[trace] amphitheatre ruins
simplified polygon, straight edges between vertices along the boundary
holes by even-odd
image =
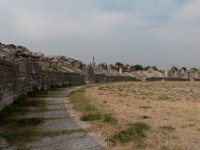
[[[73,118],[74,112],[69,111],[67,107],[72,107],[65,99],[69,93],[69,89],[66,89],[50,92],[52,87],[56,87],[88,85],[92,87],[89,91],[93,90],[90,94],[91,98],[96,91],[97,93],[93,99],[97,98],[97,99],[101,100],[102,90],[112,99],[113,93],[117,94],[116,100],[123,95],[124,99],[120,99],[118,103],[123,103],[130,93],[126,92],[128,91],[136,94],[148,87],[146,90],[153,90],[149,93],[154,93],[162,83],[162,87],[159,91],[165,90],[164,95],[159,96],[158,100],[164,100],[175,101],[172,96],[175,93],[166,95],[167,92],[171,92],[170,87],[176,90],[179,88],[173,88],[178,84],[186,84],[189,89],[185,88],[179,90],[182,92],[187,89],[190,92],[194,92],[190,84],[186,83],[195,83],[194,87],[198,87],[195,81],[200,81],[200,70],[196,68],[178,68],[174,66],[168,70],[159,70],[154,66],[150,66],[141,69],[141,65],[131,65],[118,62],[114,64],[105,64],[107,63],[96,64],[94,60],[89,64],[85,64],[79,60],[77,60],[64,56],[47,56],[39,52],[33,52],[23,46],[7,45],[0,43],[0,109],[4,113],[0,114],[0,141],[0,150],[11,150],[16,148],[16,145],[23,149],[24,139],[19,134],[15,136],[11,134],[12,138],[3,132],[4,130],[9,133],[10,130],[6,128],[1,130],[1,124],[13,124],[13,121],[8,120],[3,117],[5,112],[12,114],[11,112],[7,111],[14,101],[14,105],[18,105],[15,101],[20,98],[36,91],[43,91],[47,90],[47,95],[42,98],[43,99],[48,102],[50,100],[53,105],[48,103],[47,107],[49,110],[40,114],[39,117],[43,116],[44,125],[43,130],[40,134],[34,131],[33,135],[37,137],[41,134],[42,139],[36,142],[28,143],[25,147],[30,149],[39,150],[48,150],[59,149],[63,150],[90,149],[90,150],[103,149],[103,146],[99,143],[105,143],[104,139],[96,137],[81,131],[89,126],[84,124],[76,119],[69,120],[61,118],[69,115]],[[126,105],[113,103],[111,110],[115,109],[120,110],[124,113],[129,110],[128,105],[133,106],[127,102]],[[114,132],[113,123],[118,119],[113,119],[108,112],[103,122],[111,122],[108,129]],[[154,106],[145,106],[151,103],[149,99],[144,105],[138,107],[146,112]],[[109,106],[109,99],[104,99],[97,105],[107,108]],[[128,149],[125,144],[114,146],[111,143],[111,148],[109,147],[106,149],[117,149],[118,146],[124,149]],[[118,143],[126,141],[117,134],[111,141],[116,138]],[[145,94],[140,96],[143,101],[155,94],[151,94],[146,99]],[[111,134],[99,129],[106,137]],[[175,130],[174,127],[166,126],[167,130]],[[152,118],[145,114],[142,119],[147,119]],[[11,145],[8,141],[15,141],[15,146]],[[122,116],[121,120],[122,124],[126,122]],[[148,128],[145,124],[140,123],[138,124]],[[189,146],[188,144],[183,142],[183,146]],[[167,81],[175,81],[173,82],[168,85]],[[159,143],[153,148],[158,149]],[[62,133],[62,134],[54,138],[58,133]],[[124,126],[118,124],[120,129]],[[105,84],[114,82],[117,84]],[[16,136],[15,140],[8,140],[15,137]],[[196,147],[194,142],[193,144],[192,148]],[[41,99],[40,95],[35,98]],[[162,108],[161,103],[155,105],[158,105]],[[78,98],[82,97],[80,92]],[[16,140],[17,137],[23,141]],[[51,137],[44,137],[43,134]],[[138,149],[140,143],[136,146]],[[179,94],[175,99],[179,98]],[[92,107],[96,111],[96,107]],[[62,109],[66,109],[67,113]],[[137,110],[134,114],[138,114]],[[163,121],[167,121],[166,117]],[[14,121],[14,125],[18,122]],[[102,118],[97,116],[97,119]],[[126,85],[124,81],[128,82]],[[131,90],[134,85],[135,88]],[[76,100],[74,108],[76,107]],[[87,119],[81,118],[85,121]],[[75,132],[74,134],[68,134]],[[171,106],[171,104],[166,104]]]

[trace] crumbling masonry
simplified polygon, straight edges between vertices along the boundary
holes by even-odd
[[[53,86],[60,85],[77,84],[106,82],[121,81],[159,81],[163,80],[168,81],[181,81],[200,80],[200,70],[193,68],[189,70],[183,67],[179,70],[178,68],[174,67],[167,71],[158,71],[151,68],[147,70],[142,70],[136,71],[134,66],[126,65],[118,62],[114,65],[107,65],[106,63],[97,65],[93,62],[93,64],[85,65],[81,61],[70,58],[63,56],[45,56],[39,52],[30,52],[27,48],[20,46],[0,44],[0,110],[6,106],[12,103],[18,96],[25,95],[29,92],[33,91],[35,88],[40,89],[47,89]]]

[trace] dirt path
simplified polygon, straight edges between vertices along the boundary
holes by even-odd
[[[32,113],[27,115],[26,117],[41,117],[45,119],[44,123],[39,127],[40,129],[39,131],[44,133],[47,135],[42,137],[31,143],[28,143],[27,146],[30,150],[102,150],[103,148],[103,140],[97,135],[87,133],[83,130],[90,127],[90,124],[81,121],[80,122],[78,113],[73,110],[73,106],[67,98],[70,92],[70,88],[64,88],[66,89],[62,89],[55,91],[54,91],[48,94],[47,97],[39,97],[39,99],[43,100],[47,102],[48,112]],[[33,98],[37,101],[38,98]]]

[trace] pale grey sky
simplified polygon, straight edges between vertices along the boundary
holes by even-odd
[[[11,43],[25,46],[33,51],[40,51],[46,54],[63,55],[79,59],[86,63],[91,62],[94,55],[97,62],[105,62],[110,63],[118,61],[131,64],[156,65],[160,68],[167,68],[173,65],[200,68],[199,58],[200,56],[200,0],[72,0],[0,0],[0,42],[7,44]]]

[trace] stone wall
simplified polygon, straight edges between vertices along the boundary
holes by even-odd
[[[135,78],[131,76],[123,75],[110,75],[102,73],[96,73],[94,67],[90,65],[86,66],[83,70],[83,73],[85,77],[85,82],[88,83],[100,83],[109,82],[124,81],[140,81]]]
[[[83,84],[84,82],[84,76],[77,73],[55,72],[57,71],[42,71],[38,64],[34,61],[21,58],[19,59],[17,61],[17,59],[13,62],[5,61],[7,60],[0,59],[0,110],[7,105],[11,104],[15,98],[19,96],[24,95],[33,90],[34,88],[45,89],[49,88],[53,86],[67,84]]]
[[[54,71],[42,70],[40,66],[38,61],[29,58],[29,59],[21,57],[14,57],[16,58],[11,61],[13,62],[0,58],[0,110],[7,105],[11,104],[18,96],[25,95],[29,92],[34,91],[32,90],[36,88],[41,89],[47,89],[53,86],[66,84],[64,85],[73,84],[83,84],[89,82],[89,83],[94,82],[98,83],[101,82],[127,81],[138,81],[134,78],[129,76],[116,76],[101,74],[95,74],[93,69],[90,67],[86,67],[84,73],[83,72],[84,76],[78,73],[74,73]]]
[[[99,83],[105,82],[109,82],[124,81],[139,81],[141,80],[137,80],[137,79],[130,76],[114,76],[110,75],[98,74],[94,74],[94,82]]]
[[[13,102],[12,101],[16,96],[17,90],[19,90],[20,84],[19,86],[20,80],[15,80],[20,77],[19,76],[18,72],[19,68],[18,66],[6,61],[4,61],[0,59],[0,110],[6,105],[7,105]]]

